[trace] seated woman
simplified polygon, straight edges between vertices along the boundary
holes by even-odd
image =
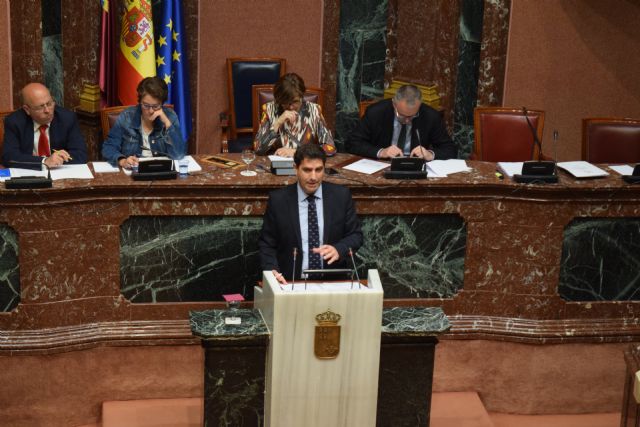
[[[274,100],[262,106],[262,115],[259,128],[254,141],[254,147],[257,154],[261,155],[274,154],[286,157],[292,157],[299,145],[307,143],[316,143],[320,145],[328,156],[336,153],[334,141],[330,131],[328,130],[319,105],[304,100],[305,84],[301,77],[294,73],[290,73],[281,77],[274,87]]]
[[[147,77],[140,82],[137,88],[139,104],[126,109],[118,117],[102,147],[102,156],[114,166],[129,168],[137,166],[139,157],[167,156],[173,159],[181,159],[185,154],[185,142],[182,137],[177,115],[172,109],[163,107],[163,103],[167,100],[168,94],[167,84],[161,79],[157,77]]]

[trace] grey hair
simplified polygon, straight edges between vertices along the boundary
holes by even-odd
[[[416,102],[421,104],[422,100],[422,95],[420,90],[414,85],[403,85],[398,89],[393,98],[395,102],[402,101],[409,105],[415,105]]]

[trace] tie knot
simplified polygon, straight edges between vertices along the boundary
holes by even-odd
[[[48,125],[46,124],[44,124],[40,126],[39,129],[42,132],[46,131],[46,130],[48,127]]]
[[[310,203],[315,202],[316,196],[314,195],[310,195],[305,199]]]

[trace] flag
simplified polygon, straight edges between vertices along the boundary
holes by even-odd
[[[100,50],[99,81],[103,107],[117,105],[117,96],[116,75],[114,53],[115,11],[110,7],[109,0],[100,0],[102,9],[101,33]]]
[[[157,75],[167,83],[169,90],[168,103],[173,105],[179,119],[182,136],[186,142],[192,130],[192,120],[187,58],[185,54],[186,48],[181,0],[162,0],[162,24],[158,30],[156,63],[157,67]]]
[[[119,43],[117,71],[118,79],[118,97],[122,105],[128,105],[137,104],[137,86],[143,78],[157,75],[154,60],[155,56],[151,0],[125,0],[125,9],[122,20],[122,26]]]

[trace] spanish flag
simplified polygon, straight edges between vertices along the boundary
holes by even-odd
[[[122,27],[120,36],[117,66],[118,80],[118,97],[122,105],[132,105],[137,103],[136,87],[143,78],[156,75],[156,70],[151,0],[125,0],[125,9],[122,21]]]

